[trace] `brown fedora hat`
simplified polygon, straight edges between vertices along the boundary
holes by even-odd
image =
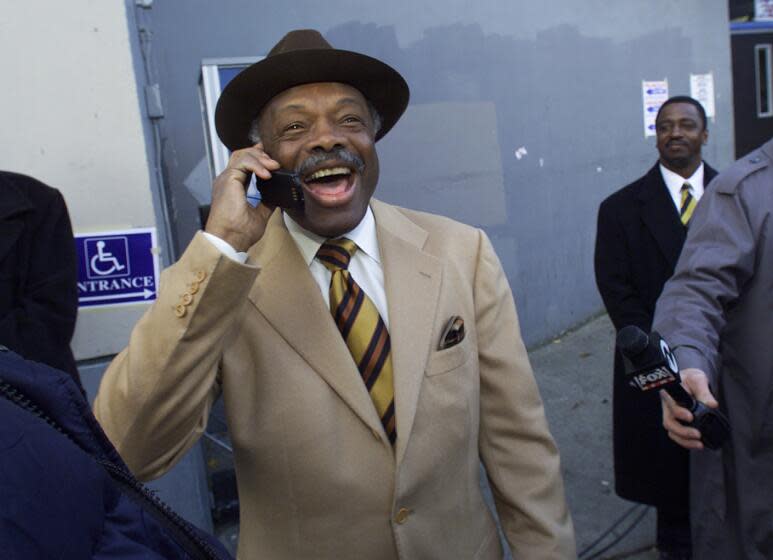
[[[295,30],[286,34],[268,54],[265,58],[242,71],[227,84],[218,101],[215,113],[216,130],[223,143],[232,151],[252,145],[248,137],[251,124],[263,108],[273,97],[290,88],[303,84],[323,82],[341,82],[356,88],[371,102],[381,116],[382,124],[375,140],[380,139],[393,127],[408,105],[409,91],[408,85],[398,72],[386,64],[374,58],[351,51],[334,49],[317,30]]]

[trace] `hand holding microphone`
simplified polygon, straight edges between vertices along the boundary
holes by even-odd
[[[630,384],[643,392],[655,389],[663,389],[674,402],[691,413],[692,421],[688,422],[688,415],[671,411],[673,418],[699,431],[701,444],[710,449],[717,449],[721,447],[729,435],[729,423],[725,415],[718,410],[708,407],[702,402],[695,399],[684,389],[675,357],[664,339],[656,332],[652,332],[649,336],[636,326],[629,326],[620,330],[617,337],[617,345],[623,356],[626,373],[630,378]],[[677,443],[686,447],[696,447],[690,444],[690,432],[677,428],[668,430]],[[696,379],[684,379],[690,386],[699,389],[699,397],[708,398],[708,384]],[[685,370],[698,372],[700,370]],[[677,413],[683,417],[678,418]]]
[[[671,439],[681,446],[687,449],[703,449],[702,437],[700,432],[691,426],[693,415],[686,409],[677,404],[665,391],[661,391],[663,425]],[[680,369],[682,384],[694,398],[713,409],[717,408],[718,404],[711,393],[707,376],[702,370],[694,368]]]

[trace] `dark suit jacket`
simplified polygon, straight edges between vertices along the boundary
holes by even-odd
[[[69,373],[78,381],[78,373],[70,346],[77,316],[77,277],[75,248],[71,226],[64,199],[58,191],[30,177],[0,170],[0,343],[29,359],[45,363]]]
[[[650,332],[656,303],[665,283],[672,274],[686,236],[686,231],[656,163],[646,175],[605,199],[599,209],[595,256],[595,269],[597,285],[612,322],[617,330],[634,324],[646,332]],[[686,451],[672,442],[662,427],[658,392],[641,394],[630,388],[624,374],[620,355],[615,351],[613,418],[616,491],[623,498],[659,506],[682,504],[686,507],[688,496],[688,456]],[[704,185],[708,184],[717,173],[704,162]]]

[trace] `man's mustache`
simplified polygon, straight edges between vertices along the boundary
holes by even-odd
[[[299,176],[303,177],[307,175],[311,172],[321,167],[326,163],[331,162],[348,165],[355,169],[358,173],[362,173],[365,166],[364,161],[359,156],[344,148],[339,147],[329,151],[314,153],[304,160],[298,167],[296,171]]]

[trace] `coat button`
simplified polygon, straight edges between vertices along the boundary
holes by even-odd
[[[400,508],[395,516],[395,522],[399,524],[404,524],[407,520],[411,511],[406,508]]]
[[[186,308],[183,304],[179,304],[175,306],[175,315],[179,318],[181,318],[185,316],[186,312]]]
[[[196,294],[198,291],[200,286],[199,282],[193,281],[189,286],[188,292],[191,294]]]
[[[206,271],[202,270],[198,270],[195,275],[195,278],[197,282],[201,283],[205,279],[207,275]]]
[[[187,292],[181,296],[181,300],[180,300],[183,305],[190,305],[193,300],[193,297],[191,293]]]

